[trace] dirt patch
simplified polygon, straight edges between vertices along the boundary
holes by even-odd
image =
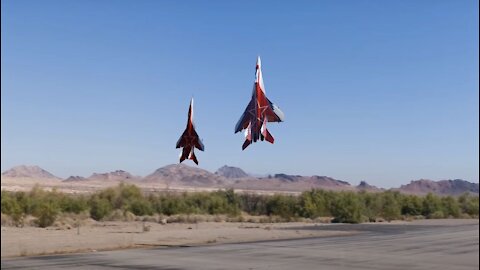
[[[353,232],[339,231],[290,230],[284,230],[290,227],[315,226],[311,223],[275,223],[259,224],[220,222],[204,222],[192,224],[183,224],[177,223],[164,225],[154,222],[133,221],[129,222],[108,221],[104,222],[95,222],[81,223],[80,228],[72,224],[69,229],[65,226],[43,228],[29,227],[1,227],[1,257],[7,257],[56,254],[78,252],[89,252],[103,250],[111,250],[125,248],[152,246],[184,246],[269,240],[310,237],[316,237],[351,234]]]

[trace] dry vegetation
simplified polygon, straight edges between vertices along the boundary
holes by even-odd
[[[355,223],[402,219],[407,220],[422,218],[478,218],[479,206],[479,197],[466,194],[458,197],[446,196],[442,197],[431,194],[424,196],[407,195],[389,191],[379,193],[313,190],[307,191],[297,196],[277,194],[273,196],[243,193],[238,194],[231,190],[220,190],[212,192],[178,193],[161,192],[144,194],[137,186],[123,183],[115,187],[112,187],[86,195],[66,194],[55,190],[47,191],[37,186],[28,192],[12,192],[2,191],[1,202],[2,225],[31,226],[48,227],[63,222],[65,226],[73,227],[79,222],[90,219],[98,221],[146,221],[160,223],[194,223],[210,221],[244,222],[261,223],[273,222],[312,221],[320,219],[324,221]]]

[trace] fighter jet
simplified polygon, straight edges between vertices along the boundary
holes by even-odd
[[[187,158],[194,161],[198,166],[198,161],[194,153],[195,146],[198,150],[204,151],[204,146],[201,140],[195,130],[195,127],[193,121],[193,97],[190,103],[188,114],[188,120],[187,125],[185,130],[177,142],[176,148],[184,147],[180,155],[180,163]]]
[[[242,147],[242,151],[253,142],[256,142],[258,139],[267,141],[273,144],[274,140],[273,136],[268,131],[266,126],[267,122],[284,122],[284,115],[280,108],[274,104],[266,97],[261,68],[261,61],[259,56],[257,59],[255,76],[256,78],[253,87],[252,97],[247,107],[235,127],[235,133],[244,130],[246,139]]]

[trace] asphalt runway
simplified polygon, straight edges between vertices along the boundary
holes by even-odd
[[[160,248],[150,248],[63,255],[1,259],[1,269],[162,269],[166,270],[189,269],[292,269],[296,270],[307,269],[406,269],[410,270],[421,269],[459,269],[479,269],[479,228],[478,221],[474,224],[448,225],[447,226],[374,224],[317,226],[317,230],[359,230],[358,234],[350,236],[315,238],[234,244],[230,244],[190,247]]]

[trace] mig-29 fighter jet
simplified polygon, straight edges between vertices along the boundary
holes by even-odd
[[[198,161],[194,153],[194,147],[204,152],[204,146],[201,140],[195,130],[193,119],[193,97],[190,103],[188,115],[188,119],[187,126],[185,130],[177,142],[176,148],[184,147],[180,155],[180,163],[187,158],[194,161],[198,166]]]
[[[260,57],[258,57],[256,67],[256,77],[250,102],[235,127],[235,133],[244,130],[246,139],[242,147],[242,151],[252,143],[258,140],[266,140],[273,144],[274,140],[273,136],[268,131],[266,126],[267,122],[283,122],[284,118],[284,115],[282,111],[266,97],[261,68],[261,62]]]

